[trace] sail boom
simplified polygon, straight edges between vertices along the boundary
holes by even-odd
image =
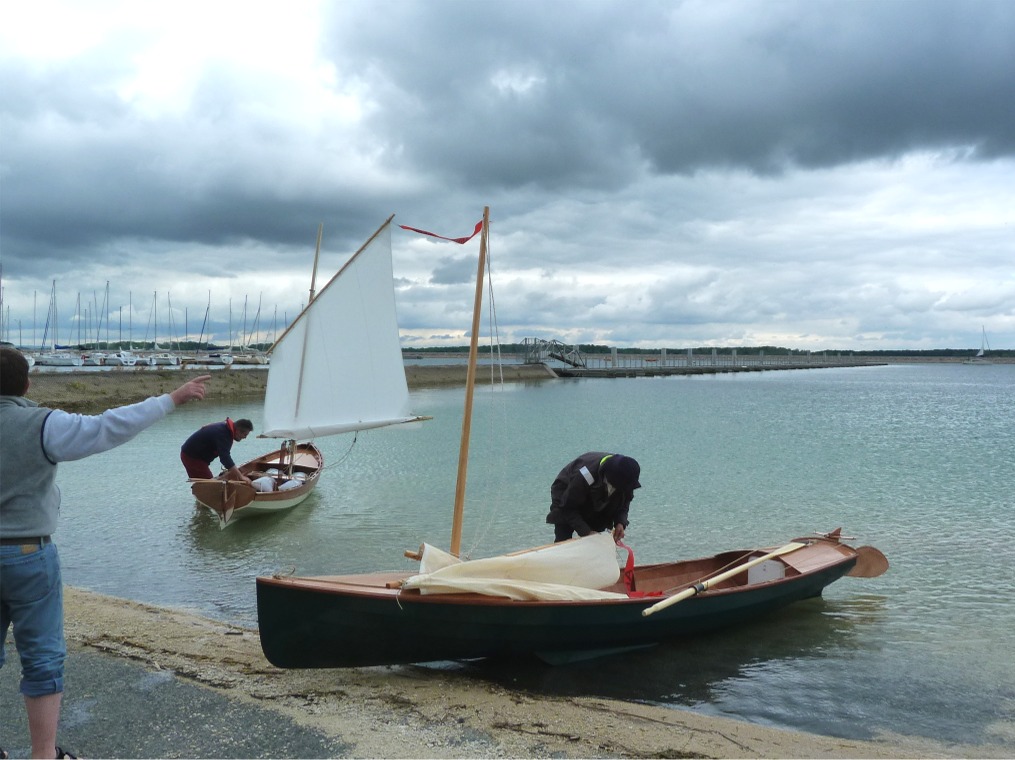
[[[424,421],[431,418],[422,416],[412,416],[389,419],[367,420],[338,424],[273,429],[264,431],[257,436],[261,438],[271,438],[305,440],[309,440],[333,435],[408,423]]]

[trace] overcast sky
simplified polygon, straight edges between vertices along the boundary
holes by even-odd
[[[296,313],[308,294],[318,223],[325,225],[320,278],[329,276],[393,212],[396,222],[455,237],[468,234],[489,204],[494,295],[501,342],[537,337],[626,347],[777,346],[805,349],[979,348],[982,325],[993,348],[1015,348],[1015,2],[742,1],[342,0],[122,2],[5,2],[0,15],[0,235],[6,339],[31,341],[33,322],[41,335],[55,278],[63,341],[77,338],[70,324],[79,302],[93,320],[109,282],[111,329],[144,334],[155,310],[163,338],[170,327],[198,336],[208,303],[218,339],[225,339],[231,304],[234,333],[258,317],[262,331]],[[464,247],[397,230],[393,236],[399,321],[406,347],[466,343],[479,238]]]

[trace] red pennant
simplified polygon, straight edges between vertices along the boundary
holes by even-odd
[[[627,550],[628,556],[626,564],[622,574],[627,592],[628,598],[639,598],[664,595],[662,591],[639,591],[634,588],[635,584],[634,571],[635,562],[633,549],[619,540],[616,543],[618,547]]]
[[[480,221],[476,225],[473,233],[466,237],[452,238],[443,236],[427,231],[404,225],[400,225],[401,228],[406,230],[457,243],[462,244],[466,243],[478,234],[482,228],[484,222]]]

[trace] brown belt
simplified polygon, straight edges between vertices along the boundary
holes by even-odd
[[[0,538],[0,545],[7,546],[42,546],[51,543],[51,536],[39,536],[8,538]]]

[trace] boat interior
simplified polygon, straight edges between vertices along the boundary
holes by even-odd
[[[630,590],[650,595],[674,593],[765,555],[769,549],[724,552],[712,557],[676,562],[637,566],[633,570],[633,586]],[[710,587],[710,592],[741,588],[758,583],[794,577],[847,560],[854,556],[852,548],[832,541],[817,540],[796,551],[767,560]],[[404,572],[380,572],[367,574],[305,577],[274,576],[283,580],[288,578],[304,587],[353,593],[358,591],[372,595],[379,593],[419,595],[418,590],[400,590],[401,582],[413,574]],[[623,574],[617,583],[600,590],[624,593],[628,591]]]

